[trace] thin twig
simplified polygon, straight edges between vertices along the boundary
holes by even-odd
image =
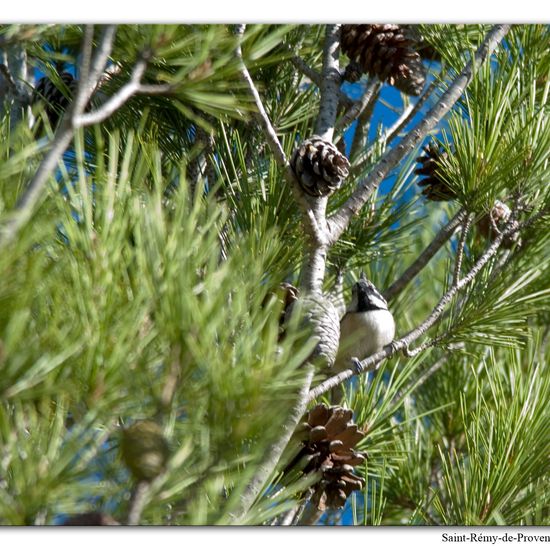
[[[412,330],[403,337],[386,346],[380,351],[357,363],[354,369],[348,369],[330,378],[311,390],[309,394],[309,401],[314,400],[324,393],[357,374],[375,369],[383,360],[391,357],[399,351],[404,350],[414,341],[426,333],[442,315],[448,305],[459,291],[470,283],[487,263],[497,252],[504,238],[533,223],[544,214],[539,212],[530,219],[516,226],[511,220],[502,232],[495,239],[474,265],[465,277],[461,279],[444,294],[427,318],[416,328]]]
[[[322,79],[321,75],[307,64],[300,56],[294,55],[290,59],[294,66],[314,83],[317,87],[321,88]],[[347,107],[351,107],[354,103],[354,101],[340,89],[338,93],[339,100],[341,104]]]
[[[303,416],[308,402],[308,394],[314,374],[314,369],[312,365],[308,364],[303,367],[307,370],[298,396],[285,422],[281,427],[281,435],[266,451],[256,472],[241,496],[239,505],[233,516],[236,523],[241,523],[245,518],[248,512],[264,486],[271,476],[291,438],[298,423]]]
[[[323,53],[323,62],[320,106],[315,128],[315,133],[325,140],[332,142],[339,99],[339,95],[341,82],[341,76],[339,68],[340,36],[340,25],[327,25]]]
[[[15,238],[18,232],[29,220],[36,205],[41,197],[43,188],[56,167],[62,155],[69,145],[76,129],[71,119],[78,117],[84,109],[89,99],[89,90],[95,87],[96,82],[92,84],[85,78],[80,81],[75,100],[62,119],[60,124],[50,145],[50,149],[44,157],[29,184],[19,199],[14,211],[10,215],[5,225],[0,231],[0,246],[4,246]],[[98,52],[95,57],[94,66],[98,66],[99,62],[107,59],[111,48],[114,35],[114,26],[108,26],[103,33]],[[85,31],[83,45],[83,77],[88,77],[90,73],[89,68],[91,53],[91,44],[93,33],[93,26],[87,26]]]
[[[360,172],[363,166],[364,160],[369,158],[368,152],[366,155],[357,156],[360,151],[363,153],[367,142],[371,119],[382,88],[381,84],[377,89],[373,97],[364,110],[358,117],[357,124],[354,134],[349,157],[352,162],[351,174],[354,175]]]
[[[415,348],[411,349],[405,348],[402,353],[407,357],[411,358],[416,356],[422,352],[432,347],[436,346],[446,339],[449,335],[447,332],[439,336],[429,339],[424,342],[419,346]]]
[[[377,92],[381,86],[380,81],[375,77],[369,80],[369,81],[361,98],[354,103],[340,119],[336,122],[335,127],[336,130],[340,130],[346,128],[364,112],[367,107],[371,105],[377,96]]]
[[[462,230],[458,245],[454,271],[453,275],[453,279],[452,286],[456,285],[460,278],[460,275],[466,240],[469,231],[473,220],[474,215],[471,213],[466,216],[466,217],[462,226]]]
[[[414,104],[411,103],[394,124],[393,126],[388,129],[383,138],[388,146],[410,122],[416,115],[428,100],[439,83],[438,79],[434,79]]]
[[[462,222],[466,212],[462,209],[450,220],[448,224],[441,228],[432,241],[404,273],[389,287],[383,293],[384,297],[389,301],[399,294],[416,276],[429,262],[433,257],[451,237]]]
[[[85,127],[103,122],[124,105],[130,97],[137,94],[160,95],[164,95],[173,91],[176,87],[170,84],[154,85],[145,85],[140,82],[147,66],[147,59],[142,57],[135,65],[130,76],[130,80],[117,91],[110,99],[94,112],[85,113],[73,119],[73,123],[78,127]]]
[[[360,183],[350,197],[338,211],[329,218],[328,222],[330,233],[330,245],[336,243],[349,224],[352,218],[359,212],[370,196],[387,175],[394,169],[405,156],[411,152],[442,119],[449,111],[460,97],[473,77],[476,70],[494,50],[509,30],[510,25],[495,25],[489,33],[473,57],[466,65],[463,70],[454,80],[440,99],[423,119],[405,137],[398,145],[387,152],[373,169],[368,177]]]
[[[284,152],[257,90],[247,68],[242,55],[241,43],[246,25],[237,25],[235,31],[239,40],[235,52],[240,65],[241,77],[246,84],[257,108],[254,115],[263,132],[269,147],[278,165],[283,168],[285,177],[304,216],[304,228],[309,237],[308,248],[303,266],[301,279],[303,289],[309,291],[318,291],[323,281],[326,258],[326,243],[327,239],[326,218],[325,214],[327,201],[327,197],[315,198],[307,197],[300,187]],[[325,92],[325,100],[330,101],[330,95]]]
[[[4,226],[0,230],[0,247],[12,241],[20,230],[28,221],[42,194],[42,190],[74,136],[75,131],[82,127],[103,121],[121,106],[133,94],[152,90],[151,86],[141,86],[139,81],[145,69],[146,57],[139,60],[134,68],[130,82],[124,86],[105,104],[93,113],[83,114],[84,110],[102,77],[104,69],[111,52],[116,31],[116,25],[109,25],[104,28],[96,51],[92,60],[93,25],[87,25],[84,34],[79,84],[74,100],[62,119],[50,144],[49,149],[27,187],[19,199],[15,208],[10,214]],[[167,86],[161,85],[154,90],[165,91]]]
[[[129,509],[126,524],[132,526],[139,525],[144,508],[147,503],[147,493],[151,483],[144,481],[140,481],[133,490],[129,505]]]
[[[236,34],[238,38],[238,42],[235,52],[240,65],[240,69],[241,77],[247,85],[250,93],[254,100],[257,111],[253,114],[256,120],[262,129],[269,146],[277,162],[281,166],[287,166],[288,164],[285,154],[267,113],[264,107],[258,91],[252,79],[243,58],[241,43],[246,26],[245,24],[236,26]]]

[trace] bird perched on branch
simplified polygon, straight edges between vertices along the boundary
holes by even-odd
[[[334,369],[339,372],[350,368],[352,362],[355,363],[379,351],[392,342],[395,334],[395,324],[393,316],[388,309],[387,302],[381,294],[362,272],[359,279],[354,285],[352,291],[352,298],[340,323],[340,343]]]

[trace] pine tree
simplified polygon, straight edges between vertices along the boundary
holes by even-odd
[[[352,51],[366,66],[353,74],[361,98],[352,100],[343,85],[355,62],[340,47],[341,25],[4,25],[0,27],[0,50],[4,51],[0,87],[0,525],[84,524],[211,525],[381,524],[386,525],[549,525],[550,505],[549,239],[550,59],[545,25],[418,25],[401,31],[414,34],[405,55],[416,62],[414,98],[405,89],[397,100],[394,80],[374,69],[395,55],[383,48],[400,39],[401,29],[364,52],[354,40]],[[389,346],[337,373],[332,367],[339,335],[338,318],[361,271],[382,291],[397,324],[396,338]],[[43,77],[59,92],[55,119],[33,92]],[[424,178],[445,191],[445,200],[428,200]],[[63,93],[64,70],[71,73],[71,93]],[[372,115],[387,110],[377,129]],[[425,151],[443,152],[429,161]]]

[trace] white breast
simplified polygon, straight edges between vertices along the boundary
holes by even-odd
[[[340,325],[341,332],[339,349],[335,366],[337,370],[344,370],[350,367],[350,358],[355,357],[361,360],[379,351],[393,340],[395,333],[395,325],[393,317],[388,310],[383,309],[359,313],[346,313],[342,319]]]

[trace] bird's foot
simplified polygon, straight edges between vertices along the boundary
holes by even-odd
[[[398,344],[396,340],[394,340],[387,346],[389,346],[391,355],[392,356],[394,355],[401,350],[401,346]],[[405,347],[404,353],[406,353],[406,349]]]
[[[353,364],[356,374],[360,374],[362,373],[364,369],[363,368],[361,362],[357,357],[354,357],[350,359]]]

